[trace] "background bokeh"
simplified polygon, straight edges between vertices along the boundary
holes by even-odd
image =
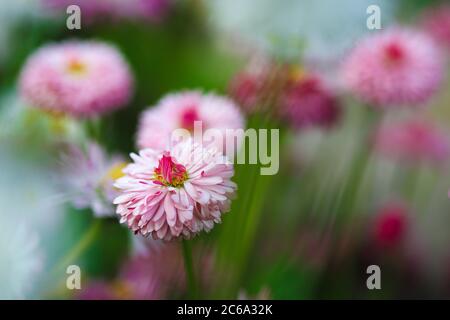
[[[128,153],[136,151],[135,137],[141,112],[156,103],[165,94],[187,89],[210,91],[236,99],[246,117],[247,128],[280,128],[280,172],[274,176],[259,176],[259,165],[236,165],[234,180],[239,188],[231,210],[214,229],[191,240],[195,272],[200,285],[200,298],[316,299],[321,298],[448,298],[450,294],[450,202],[448,195],[450,184],[450,105],[448,61],[442,63],[443,83],[426,107],[379,110],[361,101],[340,84],[340,68],[344,59],[360,40],[399,24],[421,30],[427,12],[447,2],[424,0],[345,0],[337,2],[330,0],[151,0],[147,12],[128,10],[134,1],[97,0],[108,7],[119,6],[117,10],[84,10],[90,1],[19,0],[0,3],[0,299],[167,299],[193,297],[185,281],[185,273],[178,241],[168,244],[137,237],[115,218],[98,218],[89,208],[79,209],[67,199],[59,181],[66,178],[59,165],[66,143],[81,144],[94,138],[107,154],[118,154],[128,161]],[[96,118],[94,130],[82,120],[47,113],[30,105],[20,94],[19,79],[27,58],[41,46],[69,39],[90,39],[108,42],[118,48],[128,62],[134,81],[134,92],[127,106]],[[304,126],[280,120],[272,96],[277,94],[281,83],[309,71],[321,76],[339,107],[339,115],[332,124]],[[415,131],[415,136],[388,143],[387,152],[378,151],[373,141],[377,128],[411,118],[431,126]],[[72,3],[79,3],[82,9],[82,30],[67,30],[65,8]],[[82,290],[67,290],[66,285],[66,267],[71,264],[79,265],[82,271]],[[367,290],[367,266],[377,264],[382,270],[382,290]],[[368,30],[366,8],[372,4],[380,5],[383,30]],[[446,61],[450,47],[450,18],[449,14],[441,27],[447,30],[447,48],[441,49]],[[236,82],[246,72],[256,75],[256,82]],[[256,90],[259,95],[251,109],[245,103]],[[394,133],[388,132],[385,140],[390,141]],[[435,136],[429,132],[439,128]]]

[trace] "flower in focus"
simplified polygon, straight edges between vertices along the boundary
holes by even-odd
[[[375,243],[379,248],[394,248],[399,246],[404,239],[408,228],[408,214],[407,210],[403,205],[396,203],[391,203],[382,208],[378,213],[373,223],[373,235]]]
[[[318,75],[310,74],[301,75],[296,79],[289,83],[285,91],[281,96],[280,101],[280,107],[282,115],[296,127],[299,128],[307,126],[315,126],[329,127],[336,123],[340,115],[340,106],[336,96],[325,86],[324,81]]]
[[[118,195],[117,191],[113,186],[115,180],[123,175],[122,170],[126,165],[120,156],[108,157],[100,146],[91,142],[85,150],[73,145],[69,146],[68,150],[62,157],[61,174],[57,176],[59,182],[65,195],[77,209],[91,208],[95,215],[100,217],[107,216],[114,216],[114,208],[112,204],[113,199]]]
[[[22,95],[31,106],[40,108],[58,114],[67,114],[77,117],[89,117],[112,111],[125,105],[131,97],[133,83],[129,68],[121,54],[113,47],[107,44],[91,41],[86,42],[76,41],[71,41],[60,44],[52,44],[43,47],[29,57],[20,75],[20,90]]]
[[[120,273],[117,278],[111,283],[103,281],[92,281],[85,287],[77,297],[82,300],[108,300],[127,299],[148,300],[163,299],[168,297],[168,294],[178,291],[183,290],[185,285],[184,281],[185,277],[181,252],[177,244],[164,244],[157,251],[153,251],[148,254],[137,255],[133,257],[122,266]]]
[[[7,224],[2,223],[0,227],[0,299],[24,299],[32,288],[33,281],[37,275],[42,270],[43,264],[43,259],[39,244],[39,239],[37,235],[25,225],[22,223],[17,223],[13,229]]]
[[[185,129],[192,132],[196,123],[200,124],[203,132],[209,129],[218,129],[223,139],[218,139],[214,141],[216,147],[220,150],[224,150],[224,144],[228,136],[234,140],[235,132],[226,129],[242,129],[244,126],[244,119],[238,107],[228,98],[212,94],[202,94],[196,91],[187,91],[165,96],[156,106],[144,112],[141,117],[137,137],[137,144],[140,149],[147,148],[162,150],[167,147],[171,141],[172,133],[177,129]],[[237,146],[240,146],[240,135],[235,135],[238,137]]]
[[[450,153],[450,141],[449,136],[431,123],[420,119],[412,119],[408,120],[398,121],[381,125],[375,135],[375,150],[384,155],[400,160],[408,162],[423,161],[437,164],[442,163],[449,159]]]
[[[447,5],[434,8],[429,10],[424,14],[422,23],[425,30],[430,35],[436,40],[438,44],[442,46],[450,49],[450,6]]]
[[[425,104],[438,89],[442,81],[443,60],[439,50],[431,39],[421,32],[405,29],[392,29],[386,31],[382,31],[361,41],[345,60],[342,73],[344,85],[365,102],[381,107],[388,107],[398,105],[418,105]]]
[[[71,5],[77,5],[80,7],[83,17],[87,19],[89,22],[93,22],[97,18],[109,18],[132,19],[140,19],[151,22],[159,22],[166,17],[171,6],[171,0],[126,0],[128,1],[119,0],[42,0],[45,7],[46,7],[55,12],[63,10],[64,14],[67,7]]]
[[[229,210],[231,202],[230,198],[236,190],[236,185],[230,179],[234,173],[233,165],[217,149],[210,147],[206,148],[194,142],[190,138],[175,145],[168,151],[159,151],[151,149],[145,149],[136,154],[130,154],[134,162],[130,164],[123,170],[126,175],[118,180],[115,184],[122,194],[113,201],[117,205],[117,212],[121,217],[121,223],[127,223],[131,230],[144,236],[151,235],[155,239],[169,240],[178,237],[190,238],[203,230],[210,231],[216,223],[221,222],[221,215]]]

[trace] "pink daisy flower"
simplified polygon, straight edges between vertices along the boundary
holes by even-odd
[[[340,115],[340,106],[337,98],[325,85],[324,80],[317,75],[311,74],[307,74],[292,82],[287,88],[280,98],[280,106],[282,115],[297,128],[309,126],[316,126],[329,127],[336,123]]]
[[[426,32],[432,36],[437,42],[439,44],[443,47],[450,49],[450,5],[444,5],[439,7],[431,9],[425,12],[422,23],[424,28]]]
[[[41,48],[30,56],[23,69],[19,80],[21,93],[27,102],[32,106],[56,113],[65,113],[77,117],[91,117],[123,107],[130,99],[132,92],[132,78],[128,65],[120,53],[113,47],[107,44],[90,41],[85,42],[77,41],[71,41],[58,44],[52,44]]]
[[[60,169],[60,173],[56,178],[58,184],[59,184],[64,196],[73,204],[75,208],[81,209],[90,208],[97,217],[114,216],[114,209],[112,202],[119,192],[113,187],[114,181],[123,175],[122,170],[126,164],[120,156],[109,157],[101,147],[94,143],[89,143],[85,151],[74,145],[69,145],[68,151],[63,154]]]
[[[223,140],[216,140],[216,147],[220,150],[225,150],[224,142],[228,136],[233,137],[235,133],[226,129],[240,129],[244,128],[244,119],[238,107],[228,98],[212,94],[202,94],[196,91],[187,91],[168,95],[161,99],[158,105],[144,112],[141,117],[137,135],[137,144],[140,149],[147,148],[162,150],[170,144],[172,134],[175,130],[180,128],[193,131],[195,122],[199,123],[203,132],[209,129],[216,129],[220,131]],[[240,146],[241,135],[237,135],[237,146]],[[233,157],[230,153],[228,157]]]
[[[127,223],[129,228],[136,233],[146,236],[150,235],[155,239],[169,240],[179,237],[190,238],[203,230],[210,231],[216,223],[221,222],[221,215],[229,210],[232,196],[236,189],[236,185],[230,180],[234,173],[233,165],[215,148],[205,148],[189,139],[177,144],[167,151],[159,151],[152,149],[145,149],[136,154],[130,154],[135,163],[130,164],[123,170],[126,175],[116,181],[115,186],[121,191],[121,195],[114,200],[121,223]]]
[[[438,89],[442,81],[443,62],[439,50],[431,39],[421,32],[405,29],[394,29],[386,31],[382,31],[361,41],[350,54],[343,65],[343,79],[345,86],[365,102],[376,106],[385,107],[396,105],[418,105],[426,103]]]
[[[385,155],[393,158],[410,162],[419,161],[424,161],[434,163],[442,163],[449,159],[450,153],[450,140],[449,136],[431,123],[417,119],[406,120],[388,123],[381,126],[375,136],[375,149],[379,152]]]

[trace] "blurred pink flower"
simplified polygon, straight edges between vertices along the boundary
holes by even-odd
[[[112,282],[100,281],[90,281],[76,298],[83,300],[117,300],[121,299],[130,300],[150,300],[163,299],[167,298],[170,293],[179,293],[184,290],[185,284],[185,278],[183,261],[178,244],[164,244],[158,250],[145,254],[137,255],[126,261],[122,267],[118,276]]]
[[[382,208],[377,214],[373,222],[373,231],[374,243],[377,247],[386,249],[391,248],[396,248],[401,244],[405,237],[407,232],[409,219],[408,216],[408,212],[405,206],[399,203],[390,203]]]
[[[376,151],[399,160],[410,162],[421,161],[431,162],[436,164],[441,163],[449,159],[450,153],[450,140],[449,136],[431,123],[420,119],[414,119],[388,123],[381,126],[376,133],[374,142]]]
[[[87,0],[42,0],[45,7],[55,12],[59,12],[66,14],[66,8],[70,5],[77,5],[80,7],[82,15],[82,19],[86,19],[89,22],[94,22],[98,18],[139,19],[152,22],[159,22],[166,17],[172,4],[172,0]]]
[[[336,123],[340,115],[341,109],[337,98],[332,91],[325,86],[324,80],[317,75],[311,74],[302,75],[290,83],[281,97],[280,102],[280,107],[282,115],[294,126],[298,128],[309,126],[318,126],[329,127]]]
[[[194,131],[194,124],[197,120],[201,127],[203,133],[209,129],[215,129],[219,130],[224,140],[216,140],[216,147],[220,150],[225,150],[224,143],[228,136],[233,136],[234,132],[227,131],[227,129],[244,129],[244,119],[238,107],[228,98],[212,94],[202,94],[196,91],[186,91],[167,95],[161,99],[158,105],[144,112],[141,117],[137,135],[137,144],[139,148],[149,148],[161,150],[169,146],[171,140],[171,136],[174,130],[181,128],[190,131]],[[237,146],[241,145],[240,144],[241,135],[238,135]]]
[[[84,287],[76,297],[80,300],[115,300],[119,299],[115,294],[114,290],[111,284],[110,284],[105,281],[91,281]]]
[[[380,107],[388,107],[402,105],[418,105],[426,103],[436,93],[443,79],[443,60],[439,50],[432,40],[423,33],[407,29],[393,29],[382,31],[362,40],[350,54],[344,63],[342,73],[344,85],[365,102]]]
[[[430,9],[424,13],[422,23],[425,30],[427,32],[436,40],[438,44],[445,48],[450,49],[450,5],[444,5],[434,8]]]
[[[181,255],[181,250],[177,244],[173,243],[166,243],[156,250],[148,254],[139,255],[134,257],[123,266],[119,277],[123,283],[127,286],[132,295],[133,299],[165,299],[169,291],[178,291],[184,289],[185,279],[183,259]]]
[[[249,73],[245,72],[241,72],[236,75],[232,80],[230,84],[229,90],[230,94],[243,109],[250,113],[255,110],[259,101],[260,95],[262,90],[264,86],[264,80],[259,76]]]
[[[202,230],[209,231],[213,228],[214,224],[220,222],[222,213],[227,212],[230,206],[230,198],[236,190],[236,186],[230,179],[234,173],[233,167],[222,154],[213,148],[205,148],[189,140],[177,144],[168,151],[159,151],[151,149],[145,149],[136,154],[130,154],[135,163],[130,164],[123,171],[127,175],[117,180],[115,185],[122,193],[113,202],[118,205],[117,212],[121,217],[121,223],[126,222],[131,230],[144,236],[151,235],[155,239],[169,240],[179,237],[190,238]]]
[[[59,44],[51,44],[43,47],[29,57],[22,71],[20,78],[20,91],[28,103],[35,107],[59,114],[63,113],[78,117],[90,117],[114,110],[125,105],[131,97],[133,80],[128,65],[120,53],[113,47],[107,44],[93,41],[70,41]]]
[[[68,199],[78,209],[91,208],[94,214],[99,217],[110,216],[114,216],[114,208],[112,204],[113,199],[119,194],[113,186],[114,181],[123,175],[122,170],[126,164],[120,156],[109,157],[99,145],[90,142],[85,150],[73,145],[69,145],[67,151],[63,153],[59,174],[56,178],[64,197]]]

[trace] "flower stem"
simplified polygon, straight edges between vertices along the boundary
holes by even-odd
[[[182,248],[184,261],[185,265],[185,269],[188,286],[189,292],[192,298],[197,299],[198,297],[198,289],[194,270],[193,265],[192,253],[192,249],[189,241],[187,240],[182,240]]]
[[[86,136],[94,141],[95,141],[100,144],[101,142],[101,120],[99,119],[89,119],[85,121],[85,128]]]
[[[81,238],[79,242],[64,256],[54,269],[55,273],[59,272],[63,270],[80,256],[89,246],[95,238],[98,233],[100,229],[101,224],[101,220],[97,218],[97,220],[93,222],[89,228],[84,234]]]
[[[91,225],[81,238],[75,245],[54,267],[49,274],[51,277],[59,275],[60,273],[64,273],[66,268],[84,253],[84,252],[89,246],[95,238],[99,231],[101,226],[101,220],[97,218]],[[64,293],[65,289],[65,283],[62,279],[56,283],[58,284],[48,291],[43,294],[46,297],[51,298],[59,295]],[[46,280],[53,282],[53,277],[52,280]]]

